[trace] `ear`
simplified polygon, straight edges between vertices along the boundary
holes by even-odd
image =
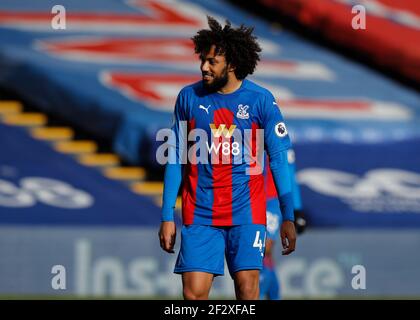
[[[228,72],[234,72],[236,68],[235,66],[230,63],[229,63],[227,67]]]

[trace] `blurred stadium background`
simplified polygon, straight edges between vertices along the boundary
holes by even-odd
[[[199,64],[189,39],[199,28],[206,27],[206,15],[254,26],[263,48],[262,60],[252,79],[270,89],[279,100],[295,146],[298,177],[309,228],[299,237],[297,250],[292,256],[282,257],[278,246],[276,254],[284,298],[420,298],[420,29],[420,3],[416,0],[292,0],[284,1],[256,0],[244,6],[240,1],[64,0],[66,29],[53,29],[52,22],[63,23],[52,10],[57,1],[1,0],[0,8],[0,298],[49,297],[180,298],[181,279],[172,274],[175,257],[160,250],[157,236],[162,186],[162,169],[155,160],[157,130],[170,126],[175,97],[181,87],[200,78]],[[211,297],[234,298],[230,276],[216,279]],[[366,29],[352,29],[352,22],[360,12],[351,13],[354,5],[363,5],[366,10]],[[66,267],[66,289],[53,289],[56,265]],[[354,289],[357,264],[366,269],[366,289]]]

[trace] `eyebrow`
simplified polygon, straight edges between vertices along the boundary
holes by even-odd
[[[220,61],[215,58],[217,57],[212,57],[206,58],[206,57],[202,55],[201,54],[200,59],[204,61],[205,60],[207,60],[213,62],[218,62]]]

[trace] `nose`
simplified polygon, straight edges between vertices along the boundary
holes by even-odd
[[[201,63],[201,71],[204,72],[208,72],[209,70],[209,62],[207,61],[205,61]]]

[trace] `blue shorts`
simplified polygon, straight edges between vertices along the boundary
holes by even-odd
[[[183,225],[181,233],[181,246],[174,272],[179,273],[195,271],[200,271],[210,273],[216,275],[224,275],[224,257],[226,259],[230,275],[233,277],[233,274],[241,270],[262,270],[265,247],[266,225],[254,224],[224,227],[201,225]]]
[[[274,198],[267,201],[266,211],[267,217],[267,237],[270,239],[274,240],[279,239],[279,229],[282,223],[282,217],[278,199]]]

